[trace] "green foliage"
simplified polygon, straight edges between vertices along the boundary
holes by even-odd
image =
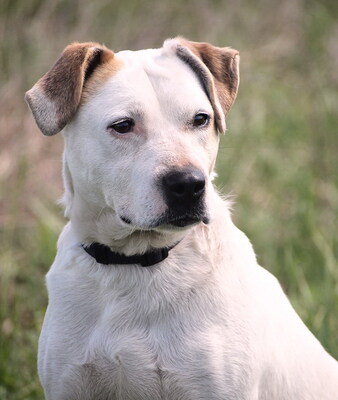
[[[336,73],[338,65],[336,40],[338,29],[336,3],[331,1],[270,0],[235,2],[194,0],[162,2],[128,0],[124,2],[117,1],[17,0],[5,0],[0,3],[0,31],[7,38],[0,43],[0,104],[2,111],[0,125],[0,400],[39,399],[43,397],[36,373],[36,354],[38,337],[47,302],[44,277],[54,257],[57,237],[64,222],[59,209],[53,206],[56,195],[60,195],[59,173],[60,167],[60,138],[40,138],[22,101],[23,94],[49,67],[61,50],[71,41],[97,40],[116,50],[160,46],[163,39],[180,34],[192,39],[223,45],[229,45],[241,51],[241,85],[238,98],[228,117],[229,132],[221,140],[217,183],[222,193],[235,196],[234,221],[252,240],[260,263],[276,275],[302,319],[333,356],[338,357],[336,335],[338,331],[338,243],[337,226],[338,204],[338,150],[337,127],[338,81]]]

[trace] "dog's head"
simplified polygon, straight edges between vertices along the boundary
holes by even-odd
[[[75,43],[67,47],[55,64],[25,96],[32,111],[38,126],[45,135],[53,135],[64,129],[65,141],[65,177],[67,212],[71,218],[74,196],[91,205],[92,210],[110,209],[123,226],[129,226],[133,229],[150,230],[180,229],[202,221],[208,222],[208,195],[218,147],[219,133],[225,131],[225,117],[235,99],[239,81],[238,65],[239,61],[238,51],[228,48],[218,48],[206,43],[196,43],[180,38],[165,41],[163,48],[137,51],[123,51],[115,54],[107,48],[96,43]]]

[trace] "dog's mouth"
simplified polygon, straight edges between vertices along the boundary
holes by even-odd
[[[183,228],[188,227],[200,223],[208,224],[210,220],[208,215],[204,212],[199,213],[186,213],[178,215],[167,213],[163,215],[146,226],[140,226],[140,229],[145,230],[161,229],[162,228],[166,229],[167,228],[172,229],[179,228]],[[130,226],[134,226],[133,221],[129,218],[125,216],[120,216],[120,219],[126,224]]]
[[[209,222],[209,217],[205,215],[205,216],[188,215],[184,215],[182,216],[169,218],[165,218],[161,225],[170,225],[181,228],[196,224],[202,222],[206,224],[210,223]]]

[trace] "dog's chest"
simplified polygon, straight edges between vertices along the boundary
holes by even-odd
[[[89,387],[94,392],[88,399],[100,398],[98,393],[105,393],[103,398],[112,399],[165,399],[169,400],[211,399],[222,399],[231,387],[224,382],[230,383],[231,379],[227,379],[227,369],[222,351],[222,346],[218,347],[221,342],[221,335],[217,332],[212,333],[200,330],[196,326],[194,331],[185,327],[183,323],[179,323],[174,326],[170,324],[163,326],[154,326],[116,330],[113,336],[102,335],[95,346],[91,347],[90,354],[85,363],[78,365],[76,374],[81,376],[81,381],[83,385],[83,393],[79,398],[87,393]],[[233,373],[228,369],[229,377]]]
[[[128,290],[112,294],[104,290],[104,297],[98,296],[95,285],[82,285],[81,291],[74,291],[74,283],[68,278],[67,283],[63,280],[62,293],[54,293],[54,284],[49,284],[50,294],[58,311],[52,318],[60,319],[59,323],[62,328],[59,332],[49,332],[50,338],[54,337],[56,348],[64,348],[64,355],[48,353],[50,359],[58,358],[68,368],[59,367],[62,371],[62,385],[66,391],[67,395],[72,394],[71,398],[84,400],[101,399],[154,399],[181,400],[200,399],[233,399],[229,395],[236,385],[233,381],[234,373],[226,363],[224,339],[225,331],[212,322],[211,316],[218,320],[217,310],[206,310],[192,294],[186,294],[187,298],[179,298],[176,293],[176,303],[181,303],[175,310],[175,303],[165,303],[163,293],[156,297],[155,292],[137,293]],[[65,293],[71,294],[72,304],[68,304],[68,297]],[[61,286],[53,280],[59,291]]]

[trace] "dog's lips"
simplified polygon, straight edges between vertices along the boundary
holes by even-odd
[[[154,223],[152,227],[159,228],[164,227],[181,228],[188,227],[196,224],[202,222],[205,224],[209,224],[209,217],[204,213],[187,213],[179,215],[165,215]]]
[[[125,223],[129,225],[131,224],[131,220],[128,218],[124,216],[120,216],[120,219]]]
[[[168,219],[167,223],[174,226],[180,227],[184,227],[195,224],[201,222],[205,223],[205,224],[209,223],[209,218],[205,216],[201,218],[202,217],[196,216],[191,216],[187,215],[185,216],[169,219]]]
[[[146,230],[150,230],[163,227],[173,227],[182,228],[190,226],[202,222],[205,224],[209,224],[209,217],[205,214],[198,214],[200,213],[193,214],[188,213],[181,215],[164,215],[152,223],[146,226],[139,226],[139,229]],[[133,226],[132,220],[125,216],[120,216],[121,221],[126,225]],[[137,226],[133,227],[137,229]]]

